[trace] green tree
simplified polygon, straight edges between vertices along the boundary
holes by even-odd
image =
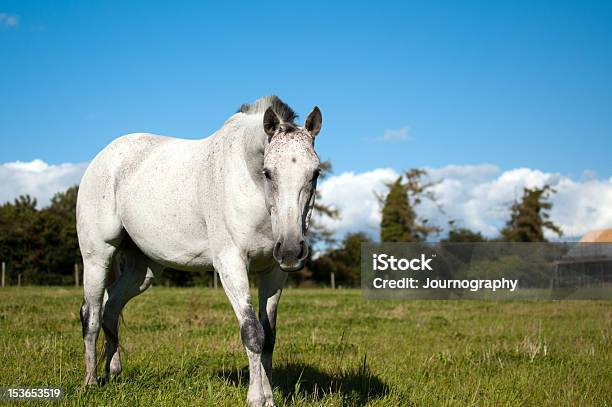
[[[402,181],[402,177],[398,177],[394,183],[388,185],[389,191],[384,200],[384,205],[382,210],[381,231],[381,242],[402,242],[414,240],[413,226],[415,221],[416,215],[413,209],[408,202],[408,197],[406,188]]]
[[[450,229],[447,238],[443,239],[442,238],[442,242],[482,242],[487,241],[480,232],[475,232],[467,228],[461,227],[457,227],[455,221],[451,220],[449,224]]]
[[[23,284],[70,284],[74,283],[73,268],[75,262],[80,262],[80,257],[76,232],[76,198],[78,190],[76,186],[64,192],[56,194],[48,207],[38,210],[36,199],[29,196],[21,196],[12,203],[6,203],[0,207],[0,259],[6,262],[9,275],[9,283],[14,284],[17,279],[17,275],[21,273]]]
[[[6,262],[8,273],[9,283],[15,283],[18,273],[31,273],[38,268],[38,261],[41,256],[40,250],[42,245],[40,241],[40,236],[36,231],[36,226],[40,219],[36,209],[37,203],[36,199],[26,195],[15,199],[13,203],[7,202],[0,207],[0,260]]]
[[[340,285],[353,286],[360,284],[361,272],[361,244],[365,242],[371,242],[371,239],[362,232],[347,234],[343,240],[339,248],[329,250],[312,262],[312,278],[320,283],[327,284],[330,280],[330,273],[334,273],[336,283]]]
[[[465,228],[456,228],[458,229],[450,230],[447,238],[442,241],[451,242],[482,242],[487,241],[480,232],[475,232],[469,229]]]
[[[62,242],[62,246],[67,250],[66,257],[72,257],[72,262],[82,262],[78,242],[78,238],[76,230],[76,207],[78,192],[78,186],[74,185],[64,192],[57,193],[52,197],[50,206],[45,210],[51,215],[58,216],[60,220],[61,224],[59,232],[59,237]]]
[[[501,233],[504,240],[512,242],[545,242],[544,230],[547,229],[555,233],[559,236],[562,236],[562,232],[559,226],[558,226],[551,221],[548,212],[553,206],[549,200],[551,194],[556,192],[549,184],[541,188],[524,188],[522,197],[520,202],[515,202],[511,207],[511,213],[510,217]]]
[[[428,224],[428,220],[417,217],[416,209],[425,198],[435,203],[436,199],[431,189],[435,182],[426,182],[422,180],[428,173],[422,169],[411,169],[388,186],[389,190],[386,196],[378,198],[383,204],[381,224],[381,242],[404,242],[425,241],[430,234],[439,232],[440,228]]]

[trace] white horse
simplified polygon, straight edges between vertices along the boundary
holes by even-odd
[[[152,277],[166,266],[182,270],[216,270],[238,320],[242,342],[248,357],[250,377],[247,401],[250,406],[274,406],[271,376],[277,306],[288,271],[301,269],[308,253],[308,246],[304,236],[312,210],[320,161],[314,149],[314,139],[321,129],[322,115],[316,106],[301,127],[295,123],[296,116],[291,108],[275,96],[267,96],[250,105],[244,104],[213,136],[200,140],[188,140],[145,134],[131,134],[118,138],[99,153],[86,170],[79,188],[77,204],[77,229],[84,266],[84,299],[80,310],[85,351],[85,384],[97,384],[96,342],[100,326],[104,328],[106,341],[105,382],[121,371],[118,337],[118,318],[126,302],[149,288]],[[249,290],[248,272],[259,274],[259,320],[255,317]],[[112,272],[119,262],[119,252],[123,260],[118,278],[113,282]]]

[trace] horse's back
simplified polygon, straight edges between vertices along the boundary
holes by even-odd
[[[94,159],[89,167],[102,167],[107,171],[118,171],[117,176],[123,176],[129,175],[129,170],[134,169],[153,151],[163,144],[177,139],[169,137],[156,135],[147,133],[133,133],[119,137],[106,146]]]
[[[106,146],[90,163],[80,183],[77,204],[77,227],[79,234],[79,239],[86,245],[88,240],[103,240],[107,242],[112,242],[121,238],[122,224],[117,212],[116,196],[118,187],[129,178],[148,155],[162,144],[172,140],[172,138],[145,133],[134,133],[119,137]]]

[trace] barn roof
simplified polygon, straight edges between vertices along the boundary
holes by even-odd
[[[588,258],[591,260],[595,260],[599,259],[607,261],[612,260],[612,229],[601,229],[587,232],[581,239],[579,243],[575,244],[564,257],[566,259],[570,258],[582,261],[582,259]]]
[[[588,232],[581,238],[580,242],[585,242],[612,243],[612,229],[601,229],[597,230],[593,230]]]

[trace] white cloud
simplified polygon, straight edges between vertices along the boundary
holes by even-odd
[[[15,27],[19,24],[19,16],[12,14],[8,13],[0,12],[0,27],[14,28]]]
[[[410,131],[409,127],[403,127],[399,129],[387,129],[383,135],[375,138],[376,141],[407,141],[410,137]]]
[[[49,204],[51,198],[55,193],[63,191],[72,186],[79,183],[88,163],[67,163],[56,165],[50,165],[39,159],[36,159],[30,162],[23,162],[19,161],[1,164],[0,165],[0,203],[11,201],[18,196],[28,194],[36,198],[38,202],[38,207],[43,207]]]
[[[326,218],[322,220],[324,224],[334,230],[338,236],[343,236],[346,232],[357,231],[364,231],[374,236],[377,235],[380,222],[380,213],[378,200],[375,193],[382,193],[386,191],[385,183],[394,181],[400,175],[391,169],[378,169],[358,174],[347,172],[331,177],[323,182],[319,187],[323,203],[332,205],[341,211],[341,219],[331,221]]]
[[[445,212],[441,213],[435,205],[425,201],[419,209],[419,214],[438,226],[446,227],[449,219],[455,219],[459,226],[479,231],[488,237],[497,236],[509,215],[509,207],[515,199],[520,198],[524,187],[538,187],[548,183],[558,192],[552,195],[553,208],[550,212],[552,220],[561,226],[566,238],[575,238],[592,229],[612,227],[612,179],[585,179],[577,181],[557,173],[550,173],[528,168],[519,168],[501,172],[495,165],[484,164],[480,165],[452,165],[440,168],[427,168],[431,179],[440,181],[433,189]],[[334,230],[339,238],[348,232],[363,230],[377,238],[379,232],[380,214],[378,202],[372,191],[386,191],[385,184],[399,175],[394,171],[389,169],[379,169],[358,174],[346,173],[331,177],[321,184],[322,203],[335,205],[341,211],[342,219],[337,221],[324,219],[323,223]]]

